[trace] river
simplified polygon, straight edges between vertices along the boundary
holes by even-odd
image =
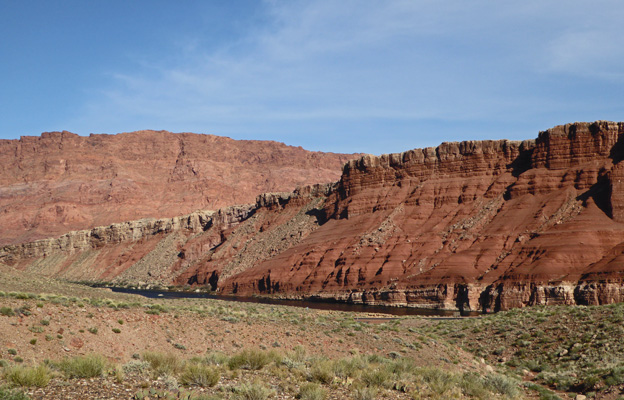
[[[429,309],[406,307],[381,306],[353,304],[340,302],[334,302],[327,300],[293,300],[277,299],[265,297],[224,296],[205,293],[155,290],[134,289],[126,288],[110,287],[111,290],[115,292],[135,294],[150,298],[162,298],[166,299],[185,298],[205,298],[239,302],[281,305],[308,308],[313,309],[343,311],[347,312],[374,313],[385,314],[395,316],[407,316],[411,315],[441,317],[460,317],[460,311]],[[466,316],[476,316],[481,314],[478,312],[469,312]]]

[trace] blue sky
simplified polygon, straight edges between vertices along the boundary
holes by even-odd
[[[275,140],[313,150],[380,154],[436,145],[444,141],[535,138],[539,130],[573,121],[624,120],[624,4],[621,0],[567,1],[363,0],[273,1],[30,1],[0,1],[0,139],[64,129],[83,135],[149,129],[216,134],[239,139]]]

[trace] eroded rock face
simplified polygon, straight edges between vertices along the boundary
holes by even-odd
[[[337,189],[327,197],[323,209],[326,221],[301,243],[221,283],[223,290],[239,293],[284,293],[304,297],[310,294],[362,303],[469,309],[503,309],[533,304],[593,304],[618,301],[624,266],[620,261],[624,244],[624,228],[619,214],[623,203],[619,189],[622,153],[620,149],[624,124],[599,121],[560,126],[541,133],[535,141],[516,142],[496,141],[449,143],[434,149],[424,149],[378,157],[368,156],[347,163]],[[615,283],[589,286],[587,282],[606,281]]]
[[[338,180],[342,165],[353,156],[308,151],[275,142],[261,141],[238,141],[223,137],[186,133],[175,134],[163,131],[140,131],[115,135],[94,135],[83,137],[67,132],[49,132],[37,137],[23,137],[18,140],[0,140],[0,245],[21,243],[61,235],[69,231],[80,230],[141,218],[168,218],[193,212],[200,209],[217,209],[231,205],[251,203],[262,192],[292,191],[295,187]]]
[[[602,304],[624,300],[624,197],[621,193],[624,123],[602,122],[566,124],[541,133],[536,140],[520,142],[500,141],[445,143],[436,148],[421,149],[378,157],[364,156],[345,165],[339,183],[301,188],[291,193],[270,193],[259,196],[247,212],[217,218],[217,212],[199,230],[183,229],[153,233],[136,240],[129,234],[123,235],[125,241],[89,248],[70,257],[61,249],[43,259],[14,256],[11,262],[18,267],[37,270],[56,262],[53,274],[67,276],[82,271],[79,266],[97,259],[113,260],[90,279],[112,278],[121,281],[151,280],[182,285],[206,285],[225,294],[267,294],[292,298],[318,297],[358,303],[469,310],[494,310],[540,304]],[[159,269],[147,269],[150,260],[161,260]]]

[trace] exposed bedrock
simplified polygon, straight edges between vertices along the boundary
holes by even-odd
[[[469,141],[381,156],[364,156],[346,163],[338,183],[303,187],[291,192],[263,193],[246,211],[212,213],[202,222],[186,224],[199,227],[164,230],[149,229],[138,238],[127,232],[123,241],[90,242],[86,250],[69,251],[60,244],[42,258],[26,251],[7,260],[19,268],[43,271],[52,275],[115,280],[119,282],[157,282],[181,285],[204,285],[221,293],[244,295],[257,294],[291,298],[321,298],[355,303],[466,310],[496,310],[543,304],[604,304],[624,300],[624,143],[624,123],[600,121],[559,126],[540,133],[535,141]]]
[[[85,137],[68,132],[47,132],[38,137],[23,136],[18,140],[0,140],[0,245],[17,244],[60,235],[68,232],[145,218],[169,218],[204,209],[217,209],[233,205],[251,203],[258,194],[266,192],[291,191],[296,187],[325,182],[334,182],[339,178],[341,166],[349,159],[361,156],[314,152],[276,142],[235,140],[212,135],[146,130],[115,135],[95,134]]]
[[[624,204],[620,188],[623,123],[599,122],[559,126],[541,133],[535,141],[494,141],[446,143],[436,148],[422,149],[378,157],[368,156],[346,163],[338,186],[323,204],[326,222],[309,234],[305,241],[220,283],[222,290],[241,294],[270,293],[295,297],[321,296],[359,303],[471,309],[501,309],[539,304],[594,304],[620,301],[612,285],[619,285],[624,265],[620,261],[624,239],[624,226],[619,215]],[[618,282],[586,288],[586,281],[602,281],[613,279]]]

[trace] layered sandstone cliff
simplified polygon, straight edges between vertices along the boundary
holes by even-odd
[[[600,122],[562,125],[540,133],[536,140],[520,142],[496,141],[445,143],[436,148],[421,149],[378,157],[364,156],[345,165],[339,183],[300,188],[294,192],[260,195],[248,211],[235,218],[168,232],[150,232],[148,236],[74,252],[59,250],[45,257],[29,256],[14,247],[4,248],[4,261],[21,268],[46,270],[56,276],[75,277],[81,265],[95,265],[94,259],[107,260],[89,279],[148,280],[185,285],[206,285],[225,294],[265,294],[294,298],[317,297],[351,302],[456,309],[503,309],[535,304],[600,304],[624,300],[624,197],[622,193],[624,146],[624,123]],[[157,272],[145,268],[154,260],[161,260]]]
[[[83,137],[67,132],[49,132],[37,137],[23,137],[18,140],[0,140],[0,245],[21,243],[112,223],[145,218],[166,218],[189,213],[199,209],[216,209],[230,205],[252,203],[258,194],[271,191],[291,191],[298,186],[334,181],[339,178],[342,165],[352,156],[328,153],[312,152],[275,142],[261,141],[238,141],[223,137],[188,133],[175,134],[163,131],[141,131],[114,135],[94,135]]]

